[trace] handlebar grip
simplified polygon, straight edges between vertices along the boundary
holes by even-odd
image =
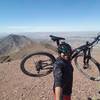
[[[100,41],[100,35],[98,35],[97,39]]]

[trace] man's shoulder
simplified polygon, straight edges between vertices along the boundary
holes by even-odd
[[[59,65],[57,66],[61,65],[65,65],[64,64],[63,60],[59,57],[58,57],[55,62],[54,65]]]
[[[63,59],[59,57],[58,57],[55,62],[54,65],[59,66],[72,66],[71,62]]]

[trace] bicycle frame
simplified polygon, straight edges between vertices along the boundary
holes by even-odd
[[[91,49],[93,48],[89,48],[87,45],[86,43],[86,45],[79,47],[74,50],[73,51],[71,56],[71,60],[72,60],[78,55],[82,53],[83,53],[84,56],[83,61],[84,65],[85,65],[89,64],[89,60],[91,57]]]
[[[87,62],[88,64],[90,57],[91,59],[91,50],[97,43],[98,45],[98,43],[100,40],[100,35],[96,37],[94,41],[90,43],[87,41],[86,44],[74,49],[71,56],[71,60],[77,56],[78,54],[82,52],[84,55],[84,63],[87,63],[85,61],[87,57]]]

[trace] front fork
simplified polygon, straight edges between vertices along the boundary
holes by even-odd
[[[83,69],[84,67],[84,69],[89,67],[89,59],[91,59],[91,49],[89,48],[87,49],[86,49],[83,51],[84,55],[83,61],[84,65]]]

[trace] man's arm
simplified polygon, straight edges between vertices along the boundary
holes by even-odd
[[[63,100],[62,97],[62,88],[60,87],[55,87],[55,94],[56,100]]]
[[[55,92],[56,100],[63,100],[62,97],[62,88],[63,84],[62,73],[62,65],[60,64],[55,64],[54,67],[53,71],[54,77],[55,88]]]

